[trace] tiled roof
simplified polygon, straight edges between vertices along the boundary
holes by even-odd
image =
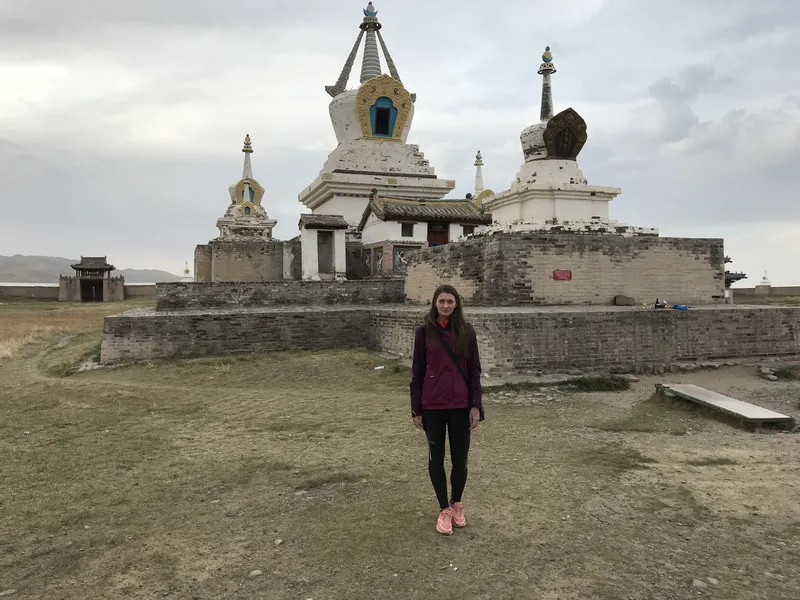
[[[299,223],[301,228],[305,227],[307,229],[347,229],[349,226],[343,217],[339,215],[304,214],[303,214],[301,214]]]
[[[86,257],[82,256],[80,262],[72,266],[79,269],[114,269],[113,265],[109,265],[107,262],[107,257]]]
[[[470,199],[456,200],[433,200],[386,198],[372,198],[362,217],[359,229],[363,228],[371,212],[382,220],[405,220],[451,222],[480,225],[490,225],[492,220],[491,215],[482,213]]]

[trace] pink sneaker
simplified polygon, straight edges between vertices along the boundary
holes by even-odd
[[[436,528],[438,532],[444,535],[448,535],[452,534],[453,530],[452,526],[453,512],[452,508],[449,508],[441,510],[437,523]]]
[[[452,519],[453,525],[459,528],[466,527],[466,520],[464,515],[463,504],[460,502],[455,503],[451,501],[450,503],[450,507],[453,513]]]

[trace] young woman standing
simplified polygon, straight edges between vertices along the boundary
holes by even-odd
[[[443,284],[435,290],[426,323],[416,329],[410,390],[412,419],[415,426],[425,431],[429,449],[429,473],[440,507],[436,530],[445,535],[451,534],[454,527],[466,526],[462,497],[467,478],[467,466],[471,433],[483,418],[480,359],[475,331],[464,319],[459,293],[451,286]],[[447,479],[444,466],[446,436],[449,440],[452,467],[451,476],[452,496],[448,497]]]

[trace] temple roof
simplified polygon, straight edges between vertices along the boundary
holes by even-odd
[[[115,270],[115,267],[107,263],[107,257],[87,257],[81,256],[81,260],[79,263],[71,265],[72,268],[76,270]]]
[[[491,215],[486,215],[481,212],[470,199],[448,200],[428,200],[373,197],[365,210],[359,225],[359,230],[363,229],[371,213],[383,221],[398,220],[453,222],[479,225],[484,224],[489,225],[492,221]]]
[[[346,229],[350,226],[341,215],[307,214],[301,214],[299,222],[300,228],[311,229]]]

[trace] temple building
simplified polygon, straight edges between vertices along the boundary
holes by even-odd
[[[379,196],[376,189],[362,216],[358,229],[361,239],[366,274],[374,277],[404,274],[409,252],[423,248],[443,245],[483,232],[491,222],[491,217],[483,214],[470,199],[438,200],[429,202],[384,196]]]
[[[58,300],[68,302],[111,302],[124,300],[124,280],[122,276],[112,277],[111,274],[116,268],[107,262],[107,257],[82,257],[80,262],[70,266],[76,271],[75,276],[60,276]]]
[[[315,214],[338,215],[343,217],[353,233],[359,224],[374,188],[381,194],[428,200],[439,200],[455,188],[455,181],[439,179],[418,146],[407,143],[413,120],[416,96],[405,88],[383,38],[375,6],[370,2],[364,13],[358,37],[335,85],[326,86],[325,90],[332,98],[329,107],[330,118],[337,138],[338,145],[329,155],[318,177],[298,195],[299,201]],[[346,87],[363,39],[365,43],[358,87],[350,90]],[[379,46],[390,73],[382,74]]]

